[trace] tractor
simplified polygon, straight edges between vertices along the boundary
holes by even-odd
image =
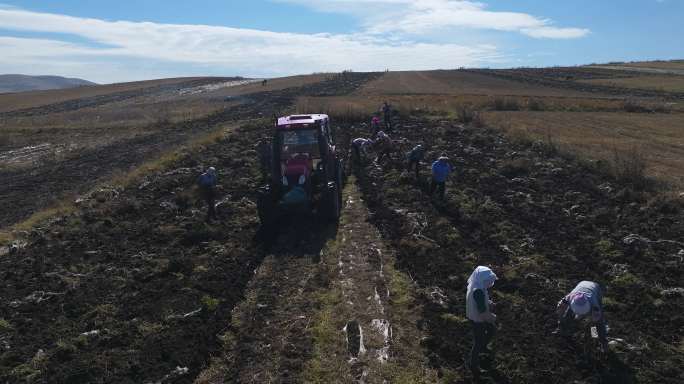
[[[258,214],[263,227],[268,227],[278,222],[281,218],[299,215],[315,215],[327,222],[337,222],[340,216],[342,201],[343,166],[336,150],[333,134],[328,116],[324,114],[309,114],[305,115],[294,115],[277,118],[272,140],[271,173],[269,184],[261,188],[257,202]]]

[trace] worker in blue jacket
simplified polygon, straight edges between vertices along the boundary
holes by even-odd
[[[217,219],[215,208],[217,177],[216,171],[214,167],[209,167],[205,173],[201,174],[197,181],[200,193],[203,199],[204,199],[208,206],[206,221],[209,223],[213,219]]]
[[[445,184],[448,177],[452,170],[451,164],[450,166],[449,162],[449,158],[445,156],[441,156],[439,159],[432,164],[432,176],[430,190],[430,195],[434,194],[435,190],[438,190],[440,199],[444,199],[445,191]]]

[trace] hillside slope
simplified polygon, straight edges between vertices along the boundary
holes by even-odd
[[[4,75],[0,75],[0,93],[22,92],[26,91],[39,90],[62,89],[85,86],[96,85],[96,83],[81,79],[75,78],[68,78],[57,76],[32,76],[16,74],[8,74]]]

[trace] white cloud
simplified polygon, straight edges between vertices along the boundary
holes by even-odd
[[[34,74],[54,73],[54,69],[60,69],[62,75],[82,77],[101,82],[132,80],[148,78],[152,67],[165,68],[157,71],[169,76],[215,74],[254,76],[270,76],[350,69],[357,71],[450,68],[496,62],[500,57],[495,46],[420,43],[404,40],[400,42],[377,35],[360,34],[352,35],[278,33],[269,31],[200,25],[163,24],[147,22],[109,21],[4,8],[0,8],[0,28],[9,30],[74,35],[97,44],[68,42],[56,39],[39,38],[0,37],[0,50],[3,58],[0,62],[0,72],[26,72],[29,67]]]
[[[319,11],[350,14],[360,18],[367,32],[378,34],[386,33],[427,34],[433,32],[440,32],[454,28],[468,28],[518,32],[536,38],[568,39],[586,36],[591,31],[581,28],[557,28],[549,19],[542,19],[525,13],[488,11],[485,4],[479,2],[454,0],[280,0],[276,1],[307,6]]]

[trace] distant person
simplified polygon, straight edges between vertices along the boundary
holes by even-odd
[[[271,164],[272,150],[270,140],[263,138],[255,145],[255,149],[259,157],[260,169],[263,180],[267,180],[270,172]]]
[[[416,146],[407,154],[408,164],[407,170],[410,172],[413,167],[415,167],[415,176],[417,180],[419,178],[420,168],[420,164],[423,159],[425,152],[424,147],[420,144]]]
[[[496,274],[489,268],[484,266],[478,266],[472,273],[467,281],[466,306],[466,314],[473,328],[473,345],[470,356],[467,363],[476,378],[479,378],[480,372],[480,353],[493,354],[487,346],[496,334],[496,315],[492,312],[494,309],[494,304],[489,298],[488,289],[492,288],[497,278]]]
[[[379,131],[376,139],[374,142],[376,150],[378,154],[376,158],[376,162],[379,162],[386,157],[389,158],[391,153],[393,149],[393,143],[391,138],[383,131]]]
[[[586,318],[596,326],[598,336],[601,346],[601,352],[605,352],[607,348],[606,325],[603,313],[602,306],[603,291],[597,283],[590,281],[581,281],[570,293],[561,299],[557,305],[556,311],[559,319],[557,329],[552,333],[568,336],[576,324],[576,320]]]
[[[433,163],[431,168],[432,176],[430,188],[430,195],[432,196],[437,189],[440,199],[444,200],[445,194],[445,186],[447,179],[451,172],[452,168],[449,162],[449,158],[445,156],[441,156]]]
[[[214,167],[210,167],[199,177],[197,182],[201,196],[205,201],[207,205],[207,211],[206,222],[210,223],[212,219],[217,219],[215,208],[217,177],[216,171]]]
[[[384,120],[384,128],[387,133],[392,133],[392,109],[390,105],[386,100],[383,104],[382,109]]]
[[[352,141],[352,163],[360,166],[365,160],[368,153],[368,149],[373,143],[373,141],[368,139],[362,138],[357,138]]]
[[[264,79],[262,82],[262,86],[266,86],[267,84],[267,79]]]
[[[380,124],[380,120],[377,116],[373,116],[372,120],[371,121],[371,133],[374,138],[381,129]]]

